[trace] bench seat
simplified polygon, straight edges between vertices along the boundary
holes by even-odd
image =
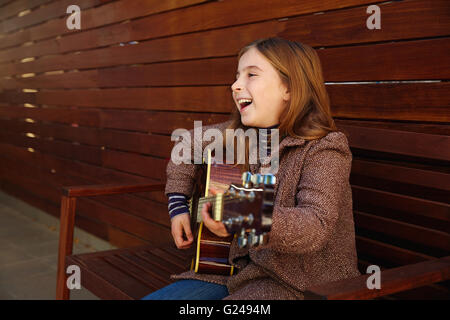
[[[192,259],[192,252],[182,250],[178,250],[174,247],[169,247],[161,248],[150,246],[141,246],[129,248],[116,249],[99,252],[79,254],[66,257],[66,267],[70,265],[76,265],[80,267],[81,275],[81,285],[88,290],[100,298],[110,300],[131,300],[140,299],[146,295],[171,283],[170,275],[188,270]]]

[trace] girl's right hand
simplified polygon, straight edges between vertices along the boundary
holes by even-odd
[[[178,249],[188,249],[192,245],[193,241],[193,237],[190,224],[190,215],[186,213],[184,214],[180,214],[176,216],[171,219],[171,232],[174,239],[176,245]],[[184,233],[186,237],[182,237]]]

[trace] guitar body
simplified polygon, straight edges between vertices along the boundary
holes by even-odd
[[[228,263],[228,259],[230,251],[231,244],[234,236],[230,236],[226,238],[218,237],[201,224],[200,223],[197,236],[197,246],[196,259],[194,263],[195,272],[202,273],[224,275],[232,275],[234,272],[234,267]]]
[[[196,230],[196,255],[195,255],[192,268],[198,273],[216,274],[223,275],[232,275],[234,271],[234,267],[228,263],[228,259],[231,245],[234,235],[225,238],[217,236],[204,227],[202,222],[198,222],[198,217],[193,217],[192,221],[194,221],[193,230]],[[204,171],[200,178],[203,182],[197,181],[194,191],[194,199],[196,194],[202,194],[206,195],[211,194],[211,188],[225,193],[230,183],[240,182],[242,173],[240,167],[223,164],[216,164],[212,163],[210,167],[209,178],[206,170],[202,170]],[[197,200],[194,204],[191,213],[201,209]]]

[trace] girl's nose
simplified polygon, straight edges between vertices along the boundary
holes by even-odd
[[[241,90],[241,86],[238,82],[238,80],[236,80],[231,86],[231,90],[234,91],[238,92],[239,91]]]

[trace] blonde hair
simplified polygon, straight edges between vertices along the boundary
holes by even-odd
[[[250,49],[255,48],[268,60],[278,73],[282,82],[288,89],[290,93],[290,99],[287,103],[286,110],[281,116],[279,123],[279,130],[280,140],[286,136],[290,136],[307,140],[314,140],[326,136],[329,132],[338,131],[331,114],[329,97],[325,87],[320,60],[314,49],[307,45],[277,37],[256,40],[243,47],[239,52],[237,60]],[[231,122],[227,129],[234,129],[241,128],[245,130],[249,128],[242,123],[239,111],[234,107],[231,117]],[[248,146],[246,142],[246,154],[245,167],[248,168]]]

